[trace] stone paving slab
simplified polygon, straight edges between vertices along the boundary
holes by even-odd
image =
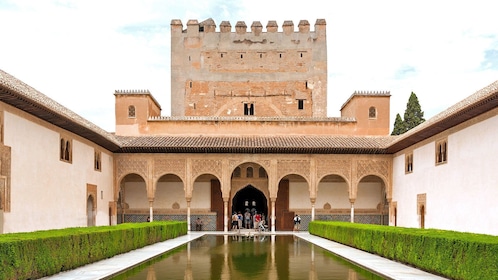
[[[158,243],[110,258],[51,276],[41,279],[52,280],[94,280],[107,278],[120,273],[124,271],[130,267],[138,265],[177,247],[189,242],[206,234],[214,234],[219,235],[256,234],[295,235],[307,241],[332,252],[344,258],[357,265],[375,272],[390,279],[410,280],[417,279],[437,280],[446,279],[400,263],[396,262],[359,250],[316,236],[312,235],[307,232],[274,232],[276,233],[264,232],[261,233],[248,230],[243,230],[240,232],[236,231],[224,232],[191,232],[184,236]]]

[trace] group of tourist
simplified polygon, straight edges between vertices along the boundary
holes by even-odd
[[[255,209],[251,210],[247,209],[246,210],[243,215],[240,211],[238,212],[233,212],[231,217],[232,225],[232,230],[240,230],[241,228],[250,229],[265,230],[266,219],[265,215],[258,213]]]

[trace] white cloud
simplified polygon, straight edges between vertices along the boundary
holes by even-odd
[[[77,113],[109,131],[114,131],[114,89],[149,89],[162,106],[164,115],[169,115],[170,67],[169,31],[171,19],[181,19],[184,25],[190,19],[203,20],[212,17],[218,25],[224,20],[229,20],[234,27],[237,21],[244,20],[249,27],[253,21],[260,21],[265,27],[268,20],[276,20],[280,27],[284,20],[293,20],[296,27],[301,19],[307,19],[313,28],[316,19],[325,18],[327,23],[328,53],[328,97],[329,116],[338,116],[340,107],[355,90],[391,90],[391,126],[397,113],[403,114],[411,91],[416,92],[427,119],[497,79],[498,69],[493,61],[498,45],[498,31],[495,27],[493,1],[396,1],[392,0],[322,1],[234,1],[106,1],[46,0],[36,1],[20,0],[0,3],[0,23],[3,41],[0,47],[0,67]]]

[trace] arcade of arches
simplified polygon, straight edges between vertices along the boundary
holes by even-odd
[[[203,230],[229,231],[230,215],[234,212],[256,211],[265,215],[270,230],[292,230],[294,214],[300,214],[302,221],[301,229],[306,229],[310,220],[337,220],[379,224],[388,224],[388,204],[392,196],[391,179],[392,158],[388,155],[342,155],[262,154],[118,154],[116,158],[115,202],[111,206],[110,212],[116,213],[117,223],[146,221],[148,217],[152,220],[188,220],[189,229],[195,229],[195,219],[200,218],[203,222]]]

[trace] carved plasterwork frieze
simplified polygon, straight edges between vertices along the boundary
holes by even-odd
[[[156,178],[161,176],[165,174],[174,174],[178,176],[185,182],[186,166],[186,159],[155,159],[154,162],[154,175]]]
[[[317,178],[322,178],[327,175],[331,175],[331,174],[344,176],[343,177],[349,181],[351,177],[351,159],[334,159],[332,160],[317,160]]]
[[[376,175],[382,178],[387,180],[388,177],[389,179],[389,161],[385,160],[358,160],[357,163],[357,178],[361,178],[368,175]]]
[[[218,177],[218,178],[222,178],[222,160],[206,159],[196,159],[192,160],[192,178],[195,178],[200,175],[205,174],[212,174]]]
[[[117,178],[123,179],[122,178],[123,176],[131,173],[135,173],[142,176],[145,180],[147,178],[148,170],[148,166],[147,161],[146,159],[128,158],[121,158],[117,160]]]
[[[277,165],[278,174],[278,178],[281,178],[288,174],[295,174],[300,175],[305,178],[309,181],[310,179],[309,175],[310,171],[310,161],[308,160],[301,160],[295,159],[297,160],[278,160]]]

